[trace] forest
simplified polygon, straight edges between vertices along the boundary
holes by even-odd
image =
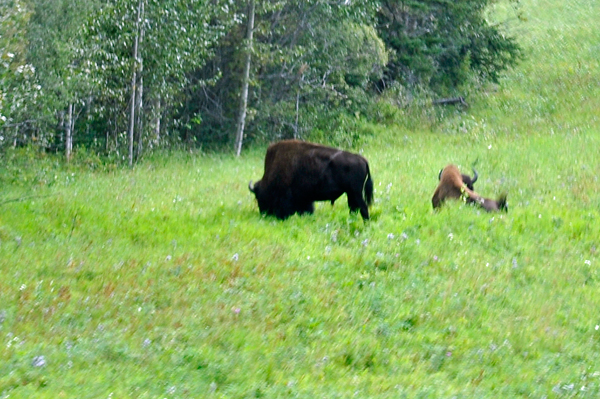
[[[360,137],[362,123],[407,123],[408,114],[428,108],[431,100],[466,96],[495,81],[524,55],[514,37],[506,32],[504,24],[521,17],[518,0],[505,1],[511,11],[500,21],[489,21],[488,13],[495,0],[446,1],[380,0],[271,0],[11,0],[0,3],[0,148],[30,146],[69,157],[78,149],[130,165],[147,153],[164,148],[193,148],[240,153],[243,146],[289,138],[312,140],[352,148]]]

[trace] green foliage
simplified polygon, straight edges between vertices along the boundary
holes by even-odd
[[[252,80],[250,90],[250,107],[247,123],[247,141],[270,141],[289,137],[307,138],[315,128],[323,131],[323,125],[355,115],[358,104],[365,103],[374,97],[368,93],[369,84],[380,77],[387,58],[387,50],[368,20],[367,12],[371,6],[366,4],[347,7],[320,1],[286,1],[257,8],[254,52],[252,56]],[[192,95],[193,100],[186,103],[178,119],[191,120],[197,114],[203,114],[202,125],[183,125],[186,138],[193,136],[197,141],[212,144],[223,144],[228,142],[238,113],[240,82],[242,67],[244,25],[233,27],[221,41],[208,67],[197,73],[200,80],[206,79],[217,69],[223,74],[211,87],[197,87]],[[245,1],[238,5],[240,15],[245,13]],[[335,141],[332,133],[331,142]]]
[[[397,80],[408,86],[425,85],[435,92],[444,94],[453,91],[468,82],[470,77],[474,75],[485,81],[497,81],[501,73],[511,66],[521,57],[521,50],[514,37],[508,36],[496,25],[491,25],[486,19],[486,11],[492,2],[488,0],[474,0],[454,2],[446,1],[392,1],[383,1],[378,14],[378,32],[388,47],[394,51],[387,69],[386,78],[393,81]]]
[[[170,143],[168,132],[175,126],[172,122],[176,107],[186,101],[185,92],[190,86],[205,85],[206,81],[191,81],[190,73],[202,67],[210,56],[212,46],[230,25],[228,12],[225,7],[227,2],[211,2],[191,0],[177,0],[169,1],[143,0],[144,10],[141,26],[136,30],[137,11],[140,1],[124,0],[105,4],[90,19],[91,23],[85,33],[81,51],[85,54],[85,69],[95,80],[93,93],[95,100],[96,119],[102,121],[113,120],[112,126],[99,127],[113,130],[114,138],[106,142],[107,146],[117,143],[113,149],[117,152],[122,151],[129,114],[123,112],[131,94],[131,76],[135,66],[143,83],[144,124],[146,130],[141,139],[147,145],[158,145],[162,139],[165,143]],[[151,125],[163,119],[163,137],[150,137]],[[139,35],[139,53],[137,61],[131,57],[135,35]]]
[[[443,117],[416,115],[428,128],[417,129],[357,123],[365,140],[353,144],[369,161],[376,188],[370,222],[349,214],[344,196],[334,204],[319,203],[313,216],[294,216],[284,222],[261,216],[246,183],[262,175],[265,146],[251,148],[240,157],[182,151],[147,156],[130,171],[102,166],[94,154],[79,152],[71,165],[31,148],[4,151],[0,164],[0,276],[0,395],[14,397],[330,397],[459,397],[470,398],[521,397],[598,397],[600,393],[599,354],[600,258],[600,183],[597,178],[600,141],[597,44],[600,9],[595,3],[569,3],[547,0],[524,5],[529,34],[521,45],[533,55],[503,79],[496,89],[471,100],[470,114],[445,111]],[[440,168],[451,161],[465,170],[478,158],[476,190],[491,198],[507,190],[510,212],[490,215],[456,200],[434,213],[430,201]],[[389,107],[381,104],[381,121],[409,115],[410,109]]]
[[[384,44],[378,36],[373,27],[349,22],[337,22],[331,21],[331,24],[323,24],[318,27],[311,37],[304,37],[300,45],[307,49],[306,60],[314,60],[307,64],[307,68],[304,72],[304,79],[302,83],[312,85],[314,90],[320,85],[329,85],[343,91],[347,87],[367,88],[368,83],[380,79],[383,71],[383,66],[388,62],[388,55]]]
[[[133,71],[137,72],[135,86],[139,95],[133,139],[138,157],[149,150],[171,147],[229,148],[237,120],[244,55],[247,0],[121,0],[108,2],[96,0],[32,0],[2,2],[2,55],[0,115],[11,129],[3,133],[3,142],[18,145],[34,144],[51,151],[63,151],[66,133],[72,127],[75,145],[121,159],[128,150]],[[380,116],[376,108],[382,94],[389,99],[400,85],[411,93],[410,104],[420,108],[422,99],[413,100],[421,93],[455,91],[459,86],[465,90],[494,79],[519,57],[519,48],[498,24],[490,24],[485,17],[493,3],[485,0],[462,2],[345,2],[284,0],[257,4],[249,100],[245,142],[256,143],[291,137],[320,137],[329,143],[357,143],[354,120],[375,122]],[[67,109],[74,109],[72,125],[68,125]],[[135,40],[139,43],[137,60],[132,57]],[[144,14],[137,20],[138,8]]]
[[[14,122],[27,116],[28,111],[35,109],[36,104],[29,103],[30,99],[36,97],[40,89],[35,85],[34,74],[35,68],[27,62],[26,54],[27,38],[23,33],[27,32],[27,26],[32,13],[26,3],[17,0],[15,1],[3,1],[0,5],[0,128],[7,123],[12,126]],[[8,131],[0,137],[0,146],[7,142],[13,142],[17,140],[16,135],[11,137]]]
[[[32,17],[29,24],[27,57],[36,70],[35,79],[42,91],[36,103],[36,108],[29,110],[28,117],[34,121],[38,136],[37,144],[44,148],[56,151],[64,148],[64,133],[66,121],[66,111],[69,104],[74,104],[76,116],[89,107],[92,83],[88,71],[84,72],[80,67],[84,61],[81,49],[81,36],[82,26],[87,23],[89,16],[98,8],[98,2],[94,0],[37,0],[32,2]],[[75,130],[85,130],[87,118],[81,118],[75,125]],[[79,143],[85,142],[82,136],[77,138]],[[89,117],[89,109],[85,112]]]

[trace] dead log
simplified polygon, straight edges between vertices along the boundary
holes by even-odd
[[[447,98],[443,99],[433,100],[432,103],[434,105],[445,105],[460,104],[465,106],[468,107],[468,104],[465,102],[464,97],[460,96],[460,97]]]

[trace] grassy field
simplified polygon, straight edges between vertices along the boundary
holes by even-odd
[[[319,204],[314,215],[280,221],[261,217],[246,184],[261,177],[265,148],[250,149],[240,158],[178,153],[145,160],[132,170],[69,166],[25,152],[4,154],[0,171],[0,398],[198,398],[298,397],[303,398],[417,398],[600,397],[600,79],[600,1],[527,0],[522,2],[523,21],[511,22],[529,56],[493,90],[469,96],[470,111],[452,116],[426,132],[372,126],[376,134],[357,149],[369,159],[376,189],[371,221],[365,224],[358,215],[349,215],[344,197],[334,205]],[[453,202],[435,214],[430,207],[439,169],[452,161],[467,171],[477,158],[480,177],[475,190],[491,198],[508,191],[509,213],[490,214]],[[514,12],[498,5],[494,13],[503,19]]]

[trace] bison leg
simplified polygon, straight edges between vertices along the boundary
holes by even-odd
[[[367,204],[363,202],[363,203],[361,206],[360,211],[361,215],[364,220],[368,220],[369,219],[369,215],[368,208]]]
[[[299,204],[296,208],[297,213],[301,215],[304,214],[313,214],[314,212],[314,203],[312,202],[306,202]]]
[[[294,213],[289,207],[282,206],[277,209],[276,208],[275,215],[276,217],[281,220],[285,220],[286,219]]]
[[[363,219],[365,220],[369,219],[368,207],[366,203],[362,197],[362,195],[358,194],[347,193],[348,199],[348,204],[351,212],[356,212],[360,210],[360,213]]]
[[[285,220],[296,212],[292,199],[292,195],[289,189],[279,197],[275,207],[275,216],[281,220]]]

